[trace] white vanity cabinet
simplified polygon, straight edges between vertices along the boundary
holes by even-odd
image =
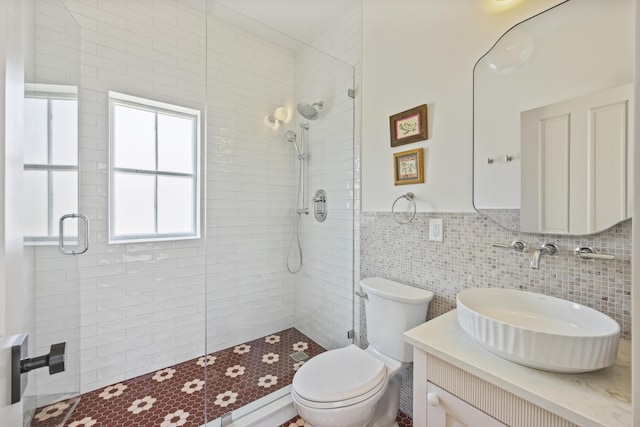
[[[621,340],[617,361],[612,367],[584,374],[558,374],[525,367],[503,359],[482,348],[461,329],[457,321],[457,314],[454,310],[404,333],[405,340],[414,346],[413,411],[413,420],[416,427],[510,426],[517,427],[627,427],[632,425],[630,342]]]
[[[432,383],[428,381],[427,388],[427,426],[432,427],[503,427],[506,425],[452,394]]]

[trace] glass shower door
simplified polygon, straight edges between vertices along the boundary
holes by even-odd
[[[23,355],[35,368],[47,359],[41,356],[49,354],[48,367],[34,369],[22,375],[28,381],[23,396],[24,425],[63,425],[77,404],[80,391],[80,317],[81,257],[91,257],[89,218],[80,211],[80,188],[84,188],[79,177],[80,162],[78,130],[80,28],[61,0],[29,0],[24,2],[25,52],[25,73],[23,171],[23,274],[25,332],[28,336],[28,349]]]
[[[354,67],[338,59],[250,19],[216,1],[208,0],[207,5],[207,75],[206,216],[207,220],[206,311],[206,351],[214,362],[207,366],[206,417],[211,427],[246,416],[267,425],[279,425],[275,418],[261,419],[285,407],[293,377],[303,363],[325,350],[345,346],[351,343],[349,331],[353,329],[354,217],[354,100],[349,94],[354,84]],[[321,223],[315,218],[313,195],[322,188],[326,195],[326,219]],[[299,114],[298,103],[318,106],[318,115]]]

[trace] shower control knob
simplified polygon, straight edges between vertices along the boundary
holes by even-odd
[[[319,222],[324,222],[327,216],[327,193],[322,189],[318,189],[313,198],[314,208],[314,213],[315,219]]]

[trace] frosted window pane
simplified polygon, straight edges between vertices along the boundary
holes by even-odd
[[[53,187],[52,213],[53,229],[56,231],[54,235],[58,235],[59,223],[60,217],[65,214],[78,213],[78,173],[74,171],[56,171],[52,173],[52,189]],[[76,220],[69,219],[65,221],[65,236],[70,237],[76,237],[78,234],[78,225]]]
[[[177,233],[193,233],[193,228],[192,203],[193,179],[178,177],[168,177],[158,176],[158,232],[162,234]]]
[[[23,214],[24,235],[27,237],[48,237],[48,198],[47,171],[24,171]]]
[[[155,170],[155,113],[127,106],[114,105],[114,124],[113,128],[114,136],[114,166],[120,168],[126,168],[148,170]]]
[[[78,161],[78,123],[77,100],[52,100],[51,104],[52,164],[59,165],[77,165]]]
[[[162,114],[158,114],[158,170],[170,172],[189,173],[193,173],[194,165],[194,120],[190,118],[180,117]]]
[[[123,173],[114,173],[114,180],[113,196],[114,204],[113,208],[114,235],[124,235],[151,234],[155,233],[154,220],[154,208],[155,178],[151,176]]]
[[[48,164],[48,103],[47,99],[33,98],[25,98],[24,109],[24,164]]]

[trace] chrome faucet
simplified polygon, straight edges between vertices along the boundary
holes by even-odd
[[[530,263],[530,268],[535,269],[540,269],[540,262],[542,255],[555,255],[558,251],[558,246],[552,243],[543,243],[540,248],[535,250],[532,255]]]

